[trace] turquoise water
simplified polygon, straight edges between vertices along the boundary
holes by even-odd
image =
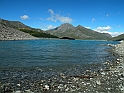
[[[0,41],[0,67],[1,69],[8,68],[17,68],[22,69],[27,68],[25,69],[31,68],[35,68],[37,67],[45,69],[58,69],[64,68],[66,69],[70,67],[79,66],[84,66],[90,64],[101,64],[106,61],[106,57],[111,55],[110,54],[107,50],[111,47],[106,46],[108,45],[106,44],[116,44],[119,42],[107,41],[93,41],[75,40],[53,40],[45,39],[41,39],[39,40],[28,40],[10,41]]]

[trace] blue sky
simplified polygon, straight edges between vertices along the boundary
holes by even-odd
[[[0,18],[8,20],[20,21],[29,26],[42,29],[45,30],[53,28],[58,26],[64,23],[69,23],[75,26],[81,25],[88,28],[95,30],[95,31],[109,33],[113,36],[115,36],[119,34],[124,33],[124,0],[0,0]]]

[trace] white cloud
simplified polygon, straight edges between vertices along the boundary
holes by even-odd
[[[117,32],[109,32],[108,33],[112,35],[110,36],[114,36],[112,37],[117,36],[123,33]]]
[[[71,18],[63,16],[58,15],[56,16],[57,20],[58,20],[63,23],[70,23],[74,21],[71,19]]]
[[[109,30],[113,29],[109,26],[105,26],[107,27],[98,27],[95,29],[94,30],[101,33],[107,33],[111,35],[112,36],[117,36],[123,33],[109,31]]]
[[[51,9],[48,10],[48,11],[51,15],[52,16],[48,18],[45,20],[53,21],[54,22],[59,21],[63,23],[70,23],[74,21],[70,18],[56,13],[53,13],[55,12]]]
[[[107,27],[98,27],[94,30],[100,32],[111,30],[110,29],[112,28],[109,26],[105,26]]]
[[[29,15],[24,15],[20,17],[22,18],[21,19],[25,20],[30,19],[28,16]]]
[[[91,27],[84,26],[86,27],[84,28],[91,29]]]
[[[47,25],[43,24],[42,26],[41,24],[41,29],[44,30],[49,30],[57,27],[52,25]]]
[[[92,22],[96,21],[95,20],[95,18],[92,18]]]
[[[48,25],[47,28],[48,29],[52,29],[56,27],[52,25]]]
[[[52,9],[48,9],[48,12],[52,15],[54,15],[54,11]]]

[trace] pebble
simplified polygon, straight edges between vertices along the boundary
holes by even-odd
[[[124,72],[123,74],[124,69],[124,65],[122,65],[124,61],[123,62],[123,57],[116,59],[114,63],[108,61],[107,60],[105,64],[102,64],[106,66],[107,70],[103,68],[97,69],[99,70],[92,71],[92,69],[90,68],[86,69],[82,74],[81,71],[85,68],[75,68],[73,69],[77,72],[76,75],[71,73],[72,70],[66,71],[60,71],[54,72],[54,70],[53,69],[49,69],[48,74],[45,73],[44,70],[40,69],[29,71],[16,71],[4,70],[0,72],[0,93],[2,90],[2,93],[6,93],[13,90],[16,92],[9,92],[12,93],[55,93],[53,92],[58,93],[120,93],[124,91],[124,82],[123,84],[124,78]],[[93,66],[97,67],[99,66],[95,65]],[[118,48],[119,50],[120,51],[120,48]],[[123,46],[119,46],[120,47],[122,47]],[[123,53],[122,52],[118,52],[121,53]],[[116,46],[117,47],[118,47],[118,45]],[[110,68],[109,70],[107,69]]]
[[[16,91],[14,92],[16,93],[20,93],[22,92],[18,90]]]
[[[49,90],[49,86],[47,85],[45,85],[45,89]]]
[[[22,86],[19,84],[17,84],[17,86]]]
[[[96,84],[101,85],[101,82],[97,80],[96,83]]]
[[[101,72],[102,75],[105,75],[105,72]]]

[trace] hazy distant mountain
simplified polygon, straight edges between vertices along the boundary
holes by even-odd
[[[124,34],[122,34],[120,35],[112,38],[112,40],[114,40],[119,41],[124,40]]]
[[[106,40],[112,38],[110,34],[105,33],[101,33],[94,31],[90,29],[88,29],[80,25],[79,25],[76,27],[75,27],[72,25],[68,23],[67,23],[60,25],[60,26],[55,28],[55,29],[48,30],[47,33],[49,33],[49,34],[57,36],[61,38],[63,37],[67,37],[76,39],[80,39],[93,40]]]

